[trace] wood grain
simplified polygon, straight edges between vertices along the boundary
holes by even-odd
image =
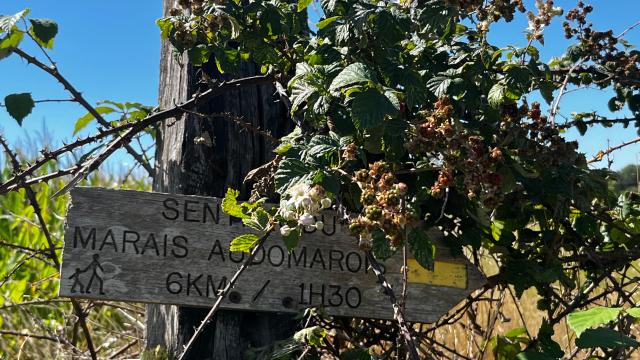
[[[92,188],[77,188],[72,191],[72,202],[67,217],[60,291],[60,295],[98,299],[210,307],[216,296],[216,290],[235,273],[243,258],[243,253],[229,253],[229,243],[234,237],[251,231],[237,220],[233,221],[218,208],[218,198]],[[224,305],[228,309],[275,312],[297,312],[309,306],[321,306],[329,315],[386,319],[393,319],[391,307],[367,265],[366,258],[349,235],[345,226],[335,223],[331,214],[325,214],[325,231],[304,234],[299,246],[292,253],[288,253],[279,235],[272,236],[256,259],[256,264],[249,268]],[[452,258],[446,248],[438,248],[436,261],[448,264],[466,265],[466,288],[460,288],[460,276],[449,286],[436,286],[417,282],[409,284],[405,316],[411,322],[433,322],[486,280],[465,258]],[[400,284],[401,256],[395,256],[385,262],[386,276],[397,289]],[[86,288],[91,280],[90,294],[81,290],[75,278]],[[98,277],[102,280],[104,294],[100,294]],[[101,269],[92,264],[96,255]],[[83,271],[75,277],[76,269]]]

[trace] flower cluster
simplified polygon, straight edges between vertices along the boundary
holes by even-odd
[[[325,196],[325,191],[320,185],[310,186],[307,184],[301,183],[290,188],[285,194],[286,199],[283,199],[280,204],[279,214],[286,223],[285,225],[281,226],[280,231],[283,236],[289,236],[292,232],[304,229],[310,231],[314,229],[322,230],[324,226],[323,221],[316,221],[315,216],[319,214],[321,210],[330,208],[333,201]]]
[[[403,206],[402,200],[407,193],[407,185],[398,181],[387,163],[379,161],[370,165],[368,170],[364,169],[358,170],[355,174],[356,181],[362,191],[360,200],[363,206],[363,210],[357,218],[352,220],[349,228],[352,234],[358,237],[360,247],[366,251],[372,248],[372,234],[374,230],[378,229],[383,231],[391,245],[395,247],[401,244],[406,223],[413,217],[412,212]]]

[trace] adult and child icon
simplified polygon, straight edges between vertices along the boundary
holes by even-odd
[[[95,279],[99,282],[99,295],[105,295],[103,290],[104,282],[102,278],[98,273],[98,269],[104,274],[104,269],[101,265],[99,261],[99,255],[94,253],[92,262],[84,269],[76,268],[74,273],[69,278],[74,280],[71,290],[72,294],[77,292],[76,287],[79,287],[79,292],[88,294],[91,293],[90,289]],[[91,270],[91,275],[87,284],[86,287],[80,278],[82,274],[89,272]]]

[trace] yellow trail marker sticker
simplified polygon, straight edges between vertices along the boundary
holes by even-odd
[[[467,269],[465,264],[440,261],[435,261],[434,266],[434,271],[430,271],[424,268],[414,259],[408,259],[407,263],[408,267],[407,279],[409,283],[416,283],[440,286],[445,286],[463,289],[467,289]]]

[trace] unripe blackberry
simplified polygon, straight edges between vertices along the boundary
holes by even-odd
[[[369,190],[364,190],[361,196],[361,201],[363,205],[372,205],[376,200],[376,195],[373,191]]]
[[[381,208],[375,205],[371,205],[370,207],[369,205],[365,211],[365,216],[369,219],[373,221],[377,221],[381,219],[383,214]]]
[[[367,170],[363,169],[362,169],[355,172],[355,177],[356,181],[361,182],[367,182],[369,179],[369,173]]]

